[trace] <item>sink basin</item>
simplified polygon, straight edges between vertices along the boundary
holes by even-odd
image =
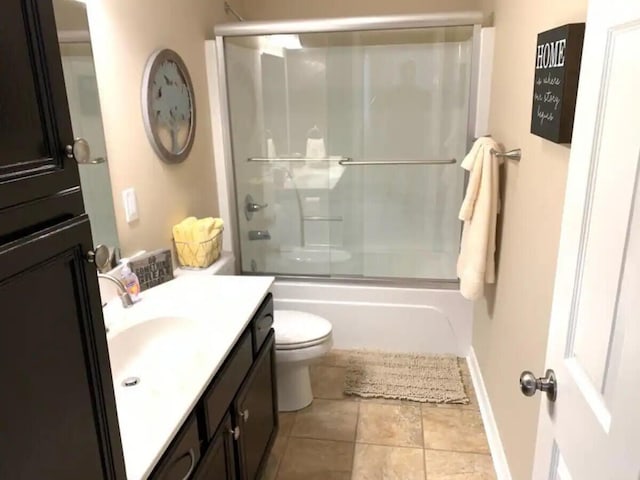
[[[196,369],[206,351],[206,341],[211,338],[204,333],[202,326],[196,321],[178,317],[159,317],[140,322],[115,334],[108,339],[109,353],[116,396],[121,388],[136,387],[136,390],[162,390],[174,388],[184,381],[184,372],[191,372]]]

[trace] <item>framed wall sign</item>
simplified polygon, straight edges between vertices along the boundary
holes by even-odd
[[[585,27],[584,22],[566,25],[543,32],[538,35],[535,56],[535,69],[530,132],[541,137],[557,143],[571,143],[575,108]]]
[[[172,50],[165,49],[154,52],[149,58],[144,74],[142,86],[142,102],[143,118],[148,138],[155,151],[162,160],[168,163],[175,163],[183,161],[187,156],[193,144],[195,129],[195,105],[193,88],[187,68],[180,56]]]

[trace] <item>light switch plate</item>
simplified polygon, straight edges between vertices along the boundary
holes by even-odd
[[[134,188],[129,188],[122,191],[122,196],[125,213],[125,216],[127,223],[131,223],[139,218],[138,211],[137,201],[135,192]]]

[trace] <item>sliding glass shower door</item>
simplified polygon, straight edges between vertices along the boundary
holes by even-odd
[[[393,30],[227,37],[224,41],[232,141],[240,229],[242,270],[246,272],[298,275],[454,280],[461,225],[456,216],[463,196],[464,173],[459,164],[467,149],[473,26]]]

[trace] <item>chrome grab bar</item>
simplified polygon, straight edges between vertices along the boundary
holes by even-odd
[[[357,161],[343,160],[337,162],[341,165],[346,166],[391,165],[438,165],[455,164],[457,159],[438,159],[436,160],[383,160]]]
[[[322,158],[293,157],[292,157],[251,157],[247,158],[247,162],[262,162],[266,163],[289,162],[295,162],[318,161],[329,162],[333,161],[344,162],[353,160],[349,157],[344,157],[332,158],[328,157]]]
[[[304,216],[303,219],[305,221],[335,221],[339,222],[343,221],[343,217],[339,216]]]

